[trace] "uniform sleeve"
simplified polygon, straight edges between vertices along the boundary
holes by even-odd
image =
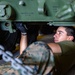
[[[73,53],[75,50],[74,51],[75,47],[75,43],[71,41],[65,41],[57,43],[59,44],[62,52],[62,54],[66,54],[66,55],[70,53]]]

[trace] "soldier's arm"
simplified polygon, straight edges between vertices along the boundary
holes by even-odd
[[[53,43],[48,43],[48,45],[51,49],[53,53],[61,53],[62,52],[60,47],[59,44]]]
[[[21,34],[20,46],[20,54],[22,54],[22,52],[26,49],[27,45],[27,35],[23,35]]]
[[[27,29],[26,25],[20,22],[21,23],[14,23],[16,24],[16,28],[20,30],[21,34],[20,45],[20,54],[22,54],[22,53],[26,48],[28,43],[27,42]]]

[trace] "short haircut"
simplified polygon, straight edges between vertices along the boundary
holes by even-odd
[[[73,42],[74,40],[75,42],[75,28],[72,26],[62,26],[66,28],[67,35],[69,36],[73,36],[74,38]]]

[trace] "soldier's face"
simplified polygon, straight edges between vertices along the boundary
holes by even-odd
[[[65,32],[65,27],[58,27],[58,29],[57,29],[55,34],[54,37],[54,41],[55,43],[63,41],[68,40],[69,36],[68,37],[66,30]]]

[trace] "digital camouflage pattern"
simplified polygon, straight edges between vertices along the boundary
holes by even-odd
[[[32,44],[28,47],[27,47],[26,51],[25,49],[24,51],[20,57],[22,60],[24,64],[40,64],[41,60],[42,62],[46,62],[49,58],[48,59],[49,53],[50,48],[44,43],[42,42],[35,42]],[[39,57],[40,57],[40,58],[39,59]]]
[[[51,56],[50,58],[51,54],[50,52],[51,50],[47,44],[41,41],[38,41],[33,43],[29,46],[28,46],[26,50],[24,50],[24,51],[19,58],[23,61],[24,64],[31,65],[38,65],[39,66],[37,72],[37,74],[41,74],[42,75],[45,71],[48,66],[51,66],[49,65],[51,62]],[[54,63],[51,64],[54,65]]]
[[[0,75],[20,75],[19,71],[16,70],[12,68],[10,63],[4,63],[6,64],[1,64],[0,67]]]
[[[46,43],[45,43],[41,41],[38,41],[31,44],[31,45],[27,47],[24,51],[19,57],[19,59],[21,59],[23,63],[23,65],[27,65],[32,67],[32,68],[36,73],[36,75],[41,74],[39,75],[44,75],[45,70],[46,72],[47,67],[48,67],[51,65],[49,64],[54,65],[53,61],[51,61],[51,50]],[[5,63],[7,64],[0,65],[0,75],[22,75],[18,72],[20,71],[15,70],[11,67],[10,63]]]

